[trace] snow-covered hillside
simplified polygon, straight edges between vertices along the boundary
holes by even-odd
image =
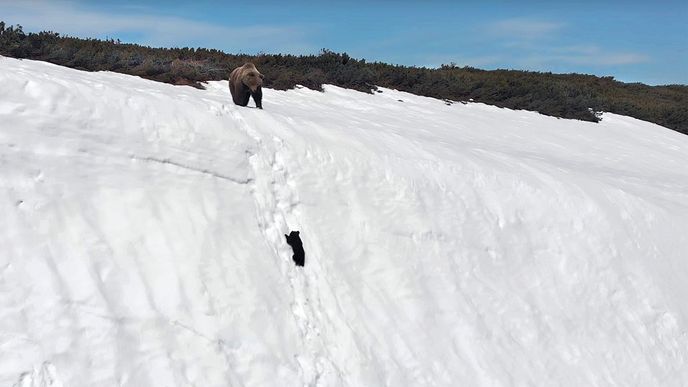
[[[226,82],[211,82],[206,90],[172,86],[114,73],[87,73],[39,62],[0,58],[0,386],[572,386],[686,386],[688,377],[688,137],[653,124],[607,113],[599,125],[476,104],[453,104],[390,90],[370,95],[329,86],[324,93],[303,89],[282,92],[264,89],[264,111],[232,105]],[[295,268],[283,234],[300,229],[306,253],[306,267]]]

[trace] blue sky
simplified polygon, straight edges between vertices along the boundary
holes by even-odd
[[[621,81],[653,84],[688,83],[688,1],[661,0],[651,1],[550,1],[536,0],[514,1],[390,1],[199,1],[14,1],[0,0],[0,20],[13,24],[22,24],[27,32],[48,29],[79,37],[107,37],[154,46],[180,46],[216,48],[227,52],[311,54],[326,48],[370,61],[432,67],[451,62],[486,69],[507,68],[565,73],[574,72],[613,76]]]

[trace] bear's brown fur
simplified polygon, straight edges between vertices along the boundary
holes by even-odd
[[[247,63],[242,66],[236,68],[230,73],[229,82],[229,86],[233,101],[237,105],[246,107],[252,95],[257,108],[262,109],[262,92],[261,88],[264,76],[257,70],[254,64],[250,63]]]

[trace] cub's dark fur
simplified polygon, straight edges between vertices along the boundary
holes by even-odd
[[[291,246],[294,253],[292,257],[294,261],[297,266],[304,266],[305,262],[305,253],[303,247],[302,242],[299,235],[299,231],[291,231],[290,235],[285,235],[287,243]]]

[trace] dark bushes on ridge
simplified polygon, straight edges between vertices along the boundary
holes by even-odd
[[[40,60],[88,71],[115,71],[173,84],[200,87],[204,81],[228,79],[229,70],[251,61],[266,75],[263,86],[282,90],[289,89],[299,84],[315,90],[322,90],[322,85],[326,83],[370,93],[377,86],[392,88],[420,95],[456,101],[469,99],[506,108],[530,110],[553,116],[591,121],[598,121],[595,110],[621,114],[656,123],[688,135],[688,85],[651,86],[635,83],[629,84],[616,81],[612,78],[578,74],[560,74],[507,70],[488,71],[451,64],[435,69],[400,66],[355,59],[344,53],[336,53],[325,49],[318,55],[297,56],[280,54],[236,55],[213,49],[195,48],[155,48],[122,43],[118,40],[83,39],[64,36],[54,32],[25,33],[21,26],[8,26],[0,21],[0,55]]]

